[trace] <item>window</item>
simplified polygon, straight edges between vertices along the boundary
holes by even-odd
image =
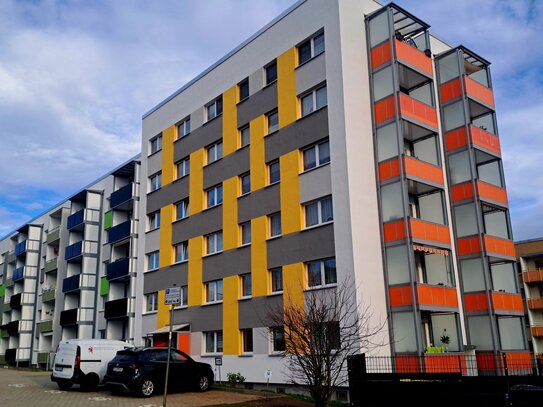
[[[206,236],[206,252],[207,254],[211,254],[216,253],[222,251],[222,231],[221,231]]]
[[[278,293],[283,291],[283,281],[282,268],[277,268],[269,271],[270,275],[271,283],[271,293]]]
[[[181,243],[174,246],[175,262],[177,263],[187,261],[188,259],[189,254],[188,249],[188,242],[186,241]]]
[[[325,48],[324,33],[320,33],[312,38],[307,40],[298,46],[298,56],[299,64],[302,64],[323,52],[324,52]]]
[[[241,244],[242,245],[246,245],[251,243],[251,225],[250,221],[240,224]]]
[[[207,199],[207,207],[209,208],[222,204],[222,185],[218,185],[206,191]]]
[[[281,218],[280,213],[277,213],[269,215],[270,233],[270,237],[278,236],[281,235]]]
[[[341,333],[339,322],[334,321],[324,323],[324,334],[326,339],[326,343],[327,343],[330,349],[340,349],[341,345],[341,338],[340,331]]]
[[[286,348],[285,344],[285,340],[283,327],[275,327],[271,329],[272,351],[273,352],[284,352]]]
[[[150,140],[150,154],[148,155],[151,155],[161,150],[162,148],[162,135],[158,135]]]
[[[238,84],[239,90],[239,100],[241,101],[249,97],[249,81],[247,77],[246,79],[241,82]]]
[[[266,85],[268,85],[276,81],[277,79],[277,66],[276,61],[274,61],[265,67]]]
[[[159,268],[159,251],[155,251],[148,254],[147,255],[147,269],[148,271],[153,270],[155,270]]]
[[[188,362],[188,361],[187,357],[178,351],[174,349],[171,349],[170,358],[171,361],[184,362]]]
[[[270,113],[267,117],[268,127],[268,134],[269,134],[277,130],[278,130],[278,112],[272,112],[274,113]]]
[[[211,281],[205,284],[206,299],[206,303],[211,303],[218,302],[222,301],[223,297],[223,284],[222,280],[214,280],[216,281]]]
[[[177,178],[181,178],[190,174],[190,161],[189,157],[188,157],[176,163],[177,174]]]
[[[300,98],[301,102],[301,111],[302,117],[319,109],[327,105],[327,89],[325,85]]]
[[[250,297],[252,294],[252,278],[250,273],[246,274],[241,275],[241,291],[242,297]]]
[[[329,285],[337,284],[336,265],[335,258],[325,259],[326,260],[315,261],[307,263],[308,280],[308,286],[311,288],[321,287]]]
[[[222,158],[223,154],[222,149],[222,141],[221,141],[206,148],[207,162],[207,164],[210,164]]]
[[[188,306],[188,286],[186,285],[181,287],[181,306]]]
[[[329,140],[321,143],[317,144],[303,150],[303,159],[304,171],[326,164],[330,161]]]
[[[161,188],[161,173],[157,173],[149,177],[150,185],[150,192],[152,192]]]
[[[268,167],[268,172],[269,184],[273,184],[280,181],[280,165],[279,160],[277,160],[267,165],[269,166]]]
[[[148,215],[148,230],[152,230],[156,229],[160,227],[160,210],[158,210]]]
[[[222,114],[222,96],[221,96],[216,99],[207,105],[206,104],[207,121],[209,121]]]
[[[241,195],[243,195],[251,192],[250,184],[250,175],[249,173],[245,173],[245,174],[240,175],[240,185]]]
[[[189,199],[187,198],[176,204],[176,218],[177,220],[185,218],[189,216]]]
[[[180,122],[177,126],[178,130],[178,134],[177,135],[178,139],[186,136],[190,133],[191,129],[190,128],[190,118],[188,118]]]
[[[240,147],[243,147],[250,144],[250,127],[247,125],[239,130],[240,134]]]
[[[243,329],[242,331],[241,329],[242,343],[242,349],[243,353],[252,353],[253,351],[253,330],[251,329]]]
[[[150,312],[157,311],[158,307],[158,294],[159,293],[155,292],[154,293],[150,293],[145,295],[145,312]]]
[[[304,205],[305,219],[305,223],[306,227],[309,227],[333,221],[333,213],[332,196],[327,197]]]
[[[205,342],[205,353],[223,353],[223,335],[222,331],[215,331],[213,332],[204,332]]]

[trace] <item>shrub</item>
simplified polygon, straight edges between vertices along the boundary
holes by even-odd
[[[231,372],[227,373],[227,379],[228,383],[232,386],[234,386],[237,384],[241,384],[245,382],[245,378],[240,372],[234,373]]]

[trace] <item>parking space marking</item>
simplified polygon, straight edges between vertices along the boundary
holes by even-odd
[[[106,397],[98,396],[96,397],[89,397],[88,399],[92,401],[110,401],[113,399]]]
[[[25,385],[23,384],[8,384],[8,387],[12,387],[19,388],[25,387]]]
[[[45,393],[58,394],[60,394],[65,393],[65,392],[58,390],[44,390]]]

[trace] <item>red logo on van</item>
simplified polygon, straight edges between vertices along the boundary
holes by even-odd
[[[93,347],[91,346],[89,346],[88,351],[91,353],[93,353]]]

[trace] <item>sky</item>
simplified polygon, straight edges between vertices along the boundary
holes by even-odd
[[[139,152],[142,115],[239,44],[295,2],[291,0],[133,0],[122,1],[100,0],[0,0],[0,180],[0,236],[5,235]],[[395,0],[399,4],[430,25],[431,31],[454,46],[463,44],[490,61],[497,109],[498,123],[515,241],[543,236],[543,137],[543,47],[537,42],[543,40],[543,1],[529,0]]]

